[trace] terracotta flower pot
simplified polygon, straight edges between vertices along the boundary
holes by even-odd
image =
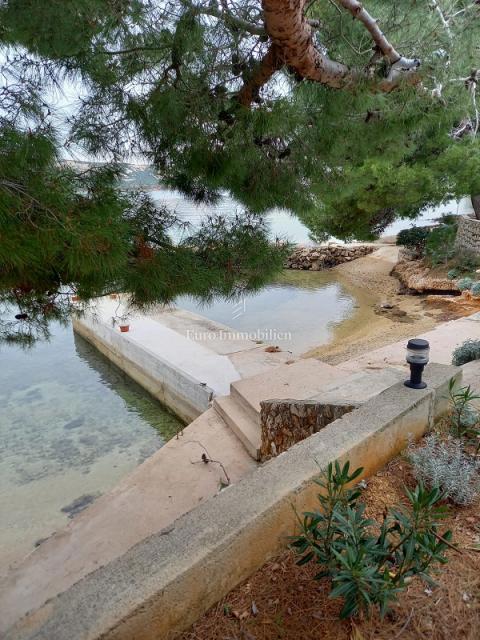
[[[71,300],[72,302],[76,302],[80,301],[80,297],[77,295],[73,295],[75,296],[72,296]]]
[[[109,298],[110,297],[112,299],[117,299],[118,295],[117,297],[117,294],[110,294]]]
[[[126,325],[120,325],[120,331],[123,332],[128,332],[129,330],[129,326],[128,324]]]

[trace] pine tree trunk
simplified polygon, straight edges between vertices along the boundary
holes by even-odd
[[[476,194],[478,195],[472,195],[471,198],[474,211],[476,219],[480,221],[480,194]]]

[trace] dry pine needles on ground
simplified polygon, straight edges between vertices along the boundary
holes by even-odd
[[[179,636],[179,640],[393,640],[477,640],[480,636],[480,526],[479,501],[469,507],[453,508],[444,525],[453,531],[455,541],[461,549],[461,553],[450,551],[448,564],[440,568],[434,577],[439,585],[432,590],[416,578],[393,607],[391,613],[382,621],[376,612],[370,619],[343,621],[338,619],[341,601],[329,599],[330,586],[326,580],[316,581],[312,578],[318,571],[318,566],[312,565],[297,567],[294,553],[288,550],[274,560],[269,562],[204,615],[193,627]],[[364,495],[368,516],[379,518],[386,508],[403,499],[402,487],[415,485],[409,464],[399,457],[370,480]]]

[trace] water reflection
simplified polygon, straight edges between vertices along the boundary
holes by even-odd
[[[283,349],[298,354],[329,341],[336,325],[351,316],[356,305],[355,299],[332,272],[285,271],[273,284],[254,294],[246,295],[243,299],[232,301],[217,300],[212,305],[200,304],[187,297],[183,297],[177,300],[178,306],[205,316],[212,320],[228,326],[238,331],[252,333],[259,332],[279,334],[289,334],[288,338],[282,337],[275,341]]]

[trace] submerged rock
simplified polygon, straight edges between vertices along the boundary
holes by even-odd
[[[69,430],[75,429],[78,428],[83,425],[85,421],[85,417],[79,417],[68,422],[64,425],[64,429]]]
[[[85,494],[77,498],[72,502],[68,505],[61,508],[61,512],[66,513],[69,518],[73,518],[91,504],[100,494],[96,493],[97,494]]]

